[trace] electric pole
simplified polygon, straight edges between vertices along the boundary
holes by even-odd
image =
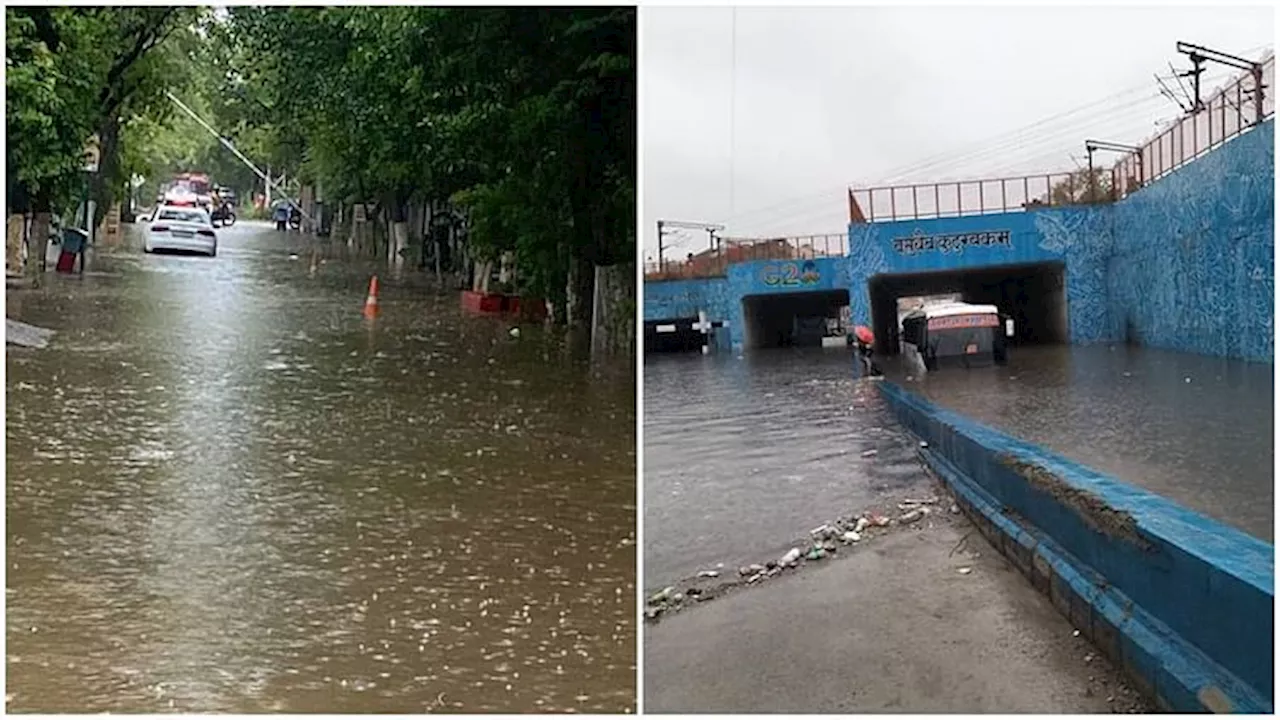
[[[1085,144],[1088,157],[1088,175],[1090,198],[1090,202],[1094,202],[1096,198],[1096,183],[1094,175],[1093,154],[1099,150],[1136,155],[1138,160],[1139,185],[1142,185],[1142,168],[1141,147],[1127,145],[1105,141],[1087,140]],[[1119,196],[1117,189],[1113,187],[1112,191],[1114,195]]]
[[[664,270],[664,238],[669,228],[699,230],[707,232],[712,247],[714,248],[717,240],[715,233],[725,229],[723,225],[718,225],[698,222],[670,221],[658,220],[657,224],[658,236],[658,255],[659,273]]]
[[[1200,79],[1204,69],[1204,64],[1209,61],[1248,71],[1254,80],[1256,118],[1254,123],[1260,123],[1264,118],[1263,102],[1264,98],[1263,67],[1261,63],[1189,43],[1179,41],[1176,46],[1178,52],[1187,55],[1194,68],[1180,75],[1192,78],[1194,95],[1193,112],[1199,112],[1205,108],[1200,96]]]

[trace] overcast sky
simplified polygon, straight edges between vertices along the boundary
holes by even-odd
[[[657,219],[724,223],[730,236],[789,235],[844,231],[847,225],[846,186],[897,179],[928,181],[1071,169],[1084,159],[1083,140],[1090,138],[1137,144],[1181,112],[1172,101],[1159,96],[1154,74],[1170,75],[1169,62],[1181,71],[1190,65],[1174,48],[1179,40],[1256,58],[1273,45],[1275,19],[1272,7],[1213,7],[1065,8],[995,7],[703,8],[642,7],[641,60],[644,246],[646,262],[655,259]],[[690,233],[667,258],[706,249],[705,233]],[[1205,95],[1234,72],[1211,64],[1206,71]],[[934,162],[911,173],[901,172],[932,158]]]

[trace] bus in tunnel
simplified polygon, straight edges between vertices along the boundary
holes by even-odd
[[[953,301],[938,303],[929,303],[920,308],[907,312],[901,321],[900,338],[902,351],[912,362],[931,373],[945,366],[982,367],[1007,364],[1007,338],[1014,335],[1014,321],[993,305],[981,305]]]
[[[1047,345],[1066,344],[1069,339],[1065,282],[1065,266],[1061,261],[904,274],[884,274],[869,278],[867,284],[877,354],[884,356],[899,355],[903,348],[902,330],[906,313],[899,301],[905,298],[931,298],[931,304],[940,305],[949,301],[994,307],[1004,327],[1006,320],[1012,320],[1013,334],[1001,333],[1006,349],[1027,345]]]

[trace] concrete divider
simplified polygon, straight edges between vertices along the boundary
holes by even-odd
[[[896,384],[883,381],[881,390],[901,422],[928,444],[924,460],[953,488],[961,505],[986,537],[1085,634],[1163,708],[1178,712],[1273,712],[1274,638],[1274,546],[1150,493],[936,406]]]

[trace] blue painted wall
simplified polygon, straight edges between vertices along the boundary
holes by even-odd
[[[751,295],[758,295],[817,291],[848,290],[850,286],[847,257],[800,260],[754,261],[731,265],[728,269],[728,277],[732,290],[739,298]]]
[[[650,281],[644,284],[644,317],[646,321],[696,316],[700,310],[705,310],[715,319],[722,319],[730,308],[729,285],[727,278]]]
[[[1111,326],[1106,334],[1113,339],[1123,338],[1127,321],[1142,344],[1182,351],[1255,360],[1273,361],[1274,348],[1274,120],[1263,124],[1113,206],[1114,248],[1105,268]]]
[[[871,325],[871,311],[867,280],[877,275],[948,271],[1005,265],[1063,261],[1067,265],[1066,284],[1069,329],[1073,341],[1084,342],[1097,339],[1098,317],[1108,311],[1103,296],[1105,289],[1102,258],[1109,254],[1111,241],[1104,208],[1071,207],[927,220],[855,224],[850,226],[851,268],[851,316],[860,324]],[[916,237],[963,236],[990,232],[1008,233],[1007,243],[952,245],[952,249],[915,251],[899,248],[899,242]]]
[[[1118,342],[1130,335],[1145,345],[1181,351],[1272,362],[1274,351],[1274,121],[1269,121],[1118,203],[1092,207],[1053,208],[969,217],[850,225],[850,256],[812,260],[814,273],[807,276],[802,267],[792,276],[779,261],[757,261],[731,265],[725,279],[645,282],[645,318],[694,315],[701,308],[730,324],[729,339],[735,347],[743,344],[742,298],[749,295],[848,288],[854,322],[871,324],[868,278],[881,274],[914,273],[1053,261],[1065,262],[1068,329],[1072,343]],[[962,235],[1007,230],[1008,242],[951,244],[944,250],[902,251],[894,240],[916,236]]]

